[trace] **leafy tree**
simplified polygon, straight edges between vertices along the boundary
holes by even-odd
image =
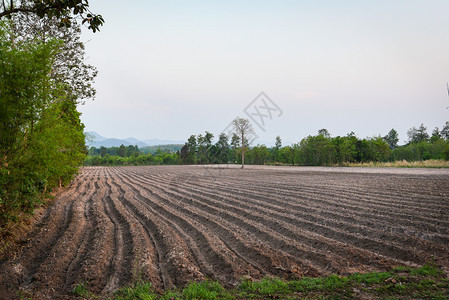
[[[183,147],[181,148],[180,157],[181,155],[181,160],[183,164],[187,164],[189,161],[188,162],[189,154],[189,148],[188,143],[185,143]]]
[[[235,133],[238,134],[241,139],[241,144],[242,170],[244,167],[244,157],[246,146],[249,146],[247,141],[246,140],[248,137],[254,134],[254,131],[252,125],[248,119],[240,118],[236,117],[232,122],[234,130]]]
[[[442,138],[442,135],[438,128],[439,127],[435,127],[433,131],[432,132],[432,136],[430,138],[430,142],[433,143],[437,141]]]
[[[65,85],[65,95],[69,97],[72,101],[83,103],[87,99],[94,99],[96,91],[92,85],[97,74],[96,68],[85,63],[85,57],[84,44],[80,41],[81,30],[80,25],[76,24],[70,27],[59,27],[57,21],[48,17],[40,18],[33,14],[29,15],[21,13],[15,15],[10,22],[14,35],[14,42],[31,42],[36,39],[38,39],[45,43],[49,39],[57,39],[61,42],[58,51],[54,53],[54,61],[51,74],[50,75],[53,82]]]
[[[276,135],[275,147],[278,151],[282,146],[282,141],[279,135],[277,137]]]
[[[427,141],[429,138],[429,136],[427,132],[427,129],[422,123],[419,128],[412,127],[412,128],[408,130],[407,134],[409,138],[409,143],[418,143],[423,141]]]
[[[107,148],[103,146],[101,146],[100,149],[100,155],[102,158],[106,156],[105,155],[107,154]]]
[[[279,151],[282,146],[282,141],[279,135],[277,135],[275,141],[275,146],[270,149],[271,156],[271,160],[274,162],[277,162],[279,159]]]
[[[340,145],[340,151],[342,162],[356,162],[357,160],[357,142],[358,140],[353,131],[351,133],[347,135],[348,136],[342,138],[342,142]]]
[[[16,14],[30,14],[38,16],[40,18],[45,18],[56,19],[60,27],[69,27],[75,23],[77,19],[81,19],[82,24],[87,24],[89,29],[95,32],[103,25],[104,21],[103,17],[100,15],[92,13],[89,9],[89,5],[87,0],[31,0],[25,1],[27,0],[20,1],[12,0],[8,2],[2,1],[0,4],[0,20],[5,17],[9,17],[10,18]]]
[[[326,138],[330,138],[331,136],[328,130],[326,129],[321,129],[318,131],[318,135],[321,135]]]
[[[62,42],[51,37],[44,41],[38,38],[30,39],[19,38],[24,34],[13,30],[13,20],[0,20],[0,174],[0,226],[15,218],[21,212],[31,213],[36,205],[41,203],[52,187],[69,182],[84,159],[86,152],[85,144],[84,126],[80,121],[74,98],[67,91],[67,82],[55,80],[52,76],[56,69],[56,57],[61,50]]]
[[[221,163],[227,163],[229,158],[229,150],[228,137],[225,133],[221,133],[217,142],[215,146],[217,147],[217,152],[216,157],[218,162]]]
[[[248,161],[253,164],[263,165],[267,159],[268,159],[270,154],[267,147],[264,145],[257,145],[249,150],[247,153],[247,161]]]
[[[279,161],[286,164],[290,164],[294,165],[294,148],[290,146],[284,146],[286,147],[282,147],[279,152]]]
[[[333,144],[330,138],[327,138],[322,135],[315,136],[309,136],[301,141],[299,146],[300,150],[299,158],[301,164],[306,165],[318,166],[319,165],[328,165],[333,163],[335,155],[335,149]]]
[[[236,162],[237,160],[238,152],[237,154],[240,143],[240,139],[239,135],[234,132],[232,135],[231,140],[231,144],[230,142],[231,148],[230,155],[230,159],[232,162]]]
[[[122,144],[121,144],[118,151],[118,155],[121,157],[125,157],[126,155],[126,147]]]
[[[443,127],[441,131],[441,135],[442,137],[443,138],[447,141],[449,141],[449,121],[447,121]]]
[[[383,138],[387,143],[391,150],[397,147],[399,142],[398,133],[395,129],[391,129],[386,136],[383,137]]]
[[[211,132],[206,131],[204,136],[203,137],[200,133],[197,138],[198,144],[198,159],[199,163],[210,163],[211,158],[212,154],[210,152],[212,144],[213,134],[209,133]]]
[[[191,135],[189,138],[187,143],[189,152],[188,159],[188,163],[196,163],[197,159],[197,142],[196,137],[195,135]]]
[[[380,137],[375,137],[369,140],[370,147],[372,152],[372,156],[370,160],[378,161],[379,162],[388,160],[391,154],[391,148],[387,141],[383,138],[379,136]]]

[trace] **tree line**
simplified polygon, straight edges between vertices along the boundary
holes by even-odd
[[[3,1],[0,5],[0,237],[7,223],[21,219],[24,214],[31,214],[36,205],[43,204],[52,189],[69,183],[84,160],[87,152],[85,144],[84,126],[80,120],[80,114],[77,109],[77,105],[95,96],[95,90],[92,85],[97,72],[95,67],[84,63],[84,46],[80,39],[81,29],[73,16],[84,16],[94,32],[102,23],[101,16],[92,16],[88,11],[87,1]]]
[[[141,149],[136,145],[123,146],[123,144],[118,147],[107,147],[101,146],[100,148],[92,147],[88,150],[88,155],[84,161],[84,165],[89,166],[113,166],[136,165],[161,165],[165,164],[168,165],[179,164],[179,152],[173,151],[176,149],[180,149],[180,146],[171,145],[167,148],[161,147],[154,152],[150,153],[148,149]]]
[[[341,136],[332,137],[328,130],[324,129],[319,130],[316,135],[311,135],[292,145],[283,146],[281,137],[277,135],[274,147],[268,147],[264,145],[249,146],[248,139],[249,135],[244,136],[244,159],[246,164],[277,164],[311,166],[320,166],[341,165],[347,163],[386,162],[399,160],[418,161],[432,159],[439,159],[449,160],[449,121],[441,129],[435,128],[430,136],[427,132],[427,128],[422,124],[418,128],[412,127],[408,132],[408,142],[404,145],[398,146],[399,138],[396,129],[391,129],[386,135],[369,138],[358,138],[354,132]],[[86,161],[86,165],[133,165],[156,164],[213,164],[242,163],[242,136],[236,132],[229,135],[222,133],[218,136],[217,142],[213,143],[214,135],[207,130],[203,134],[191,135],[181,149],[175,152],[159,150],[155,155],[142,154],[136,146],[105,148],[90,150],[91,155]]]

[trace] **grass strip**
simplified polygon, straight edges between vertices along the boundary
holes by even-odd
[[[156,293],[152,288],[150,283],[139,281],[129,286],[123,287],[107,298],[117,300],[140,299],[314,299],[318,298],[325,299],[393,298],[404,298],[449,299],[449,277],[432,261],[419,268],[414,268],[401,266],[394,268],[390,272],[358,273],[347,276],[332,275],[325,277],[313,278],[305,277],[298,280],[288,281],[275,277],[266,277],[260,280],[242,279],[239,285],[232,289],[226,289],[219,283],[214,281],[192,282],[182,289],[169,290],[162,293]],[[74,295],[84,299],[104,299],[88,292],[84,283],[81,289],[79,285],[74,290]]]

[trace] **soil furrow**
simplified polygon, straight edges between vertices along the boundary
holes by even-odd
[[[360,206],[349,206],[341,204],[350,202],[352,200],[344,199],[323,202],[317,197],[309,197],[303,194],[296,196],[289,195],[281,197],[277,191],[263,194],[256,190],[252,190],[248,191],[242,188],[238,189],[234,184],[232,188],[227,188],[217,187],[216,190],[225,193],[231,193],[244,199],[260,199],[267,203],[274,203],[278,204],[282,207],[289,207],[297,211],[309,212],[314,218],[319,217],[316,214],[330,213],[336,217],[328,219],[326,215],[322,217],[326,221],[334,219],[341,221],[341,219],[349,218],[348,222],[366,226],[370,228],[383,224],[383,228],[379,228],[382,233],[399,229],[395,228],[391,228],[386,222],[392,220],[397,224],[398,217],[402,220],[401,225],[401,230],[405,224],[411,227],[406,231],[410,235],[415,235],[422,231],[428,233],[434,233],[438,235],[431,237],[434,240],[439,240],[444,243],[445,240],[449,240],[449,232],[446,230],[442,232],[442,228],[447,228],[438,224],[433,225],[427,219],[425,223],[421,223],[414,218],[405,219],[403,214],[399,217],[398,215],[388,216],[382,214],[378,211],[370,211],[370,213],[364,213],[368,207]],[[190,188],[196,189],[207,188],[207,182],[202,185],[191,184]],[[373,215],[377,215],[378,219],[373,222]],[[340,211],[335,211],[336,206]],[[439,219],[440,215],[439,217],[431,220]]]
[[[153,201],[155,195],[153,193],[152,195],[145,193],[145,189],[136,188],[135,183],[127,180],[127,184],[133,189],[135,194],[141,203],[145,206],[152,209],[174,226],[174,222],[178,225],[177,230],[183,232],[181,233],[189,242],[189,246],[195,249],[194,253],[200,266],[204,268],[206,275],[212,278],[218,277],[221,281],[231,285],[235,283],[236,279],[234,275],[232,264],[219,252],[215,248],[210,240],[210,237],[206,237],[207,230],[202,232],[191,224],[196,222],[192,219],[187,219],[184,215],[178,214],[161,205],[159,201]]]
[[[297,242],[290,240],[290,242],[278,238],[278,234],[273,232],[272,229],[265,228],[264,224],[258,224],[258,226],[248,223],[245,219],[236,215],[232,215],[225,210],[220,210],[214,206],[220,206],[215,203],[209,204],[205,204],[186,198],[178,198],[183,200],[183,204],[196,208],[202,209],[202,213],[194,214],[189,210],[188,210],[167,200],[162,196],[153,191],[152,194],[158,196],[160,201],[164,201],[167,205],[174,205],[174,209],[178,210],[184,214],[188,215],[192,215],[192,218],[199,218],[211,225],[210,220],[213,220],[214,218],[227,220],[230,224],[235,224],[240,228],[248,232],[251,237],[255,237],[267,246],[274,242],[277,246],[272,250],[284,252],[285,257],[290,257],[303,265],[308,266],[303,261],[313,261],[316,263],[319,261],[324,261],[322,265],[309,266],[313,268],[318,268],[319,273],[330,273],[329,269],[331,262],[322,255],[301,247],[294,246]],[[279,266],[273,266],[271,269],[274,274],[279,273],[283,268]],[[212,216],[208,220],[201,217],[204,211]],[[254,257],[260,257],[260,253],[255,252]],[[226,228],[222,227],[223,233],[229,230]],[[138,179],[134,177],[134,182],[138,181]],[[146,189],[145,185],[140,188]],[[239,252],[244,253],[243,249]],[[266,261],[262,263],[268,263]],[[249,251],[250,253],[254,251]]]
[[[213,278],[226,285],[235,285],[243,275],[258,279],[268,274],[290,279],[329,273],[348,274],[355,272],[384,271],[395,265],[419,266],[431,258],[445,269],[449,269],[449,172],[445,170],[426,170],[323,168],[301,168],[249,166],[242,170],[236,166],[152,166],[148,167],[83,167],[68,188],[60,192],[24,241],[11,248],[15,251],[3,254],[0,263],[0,298],[13,299],[22,292],[36,299],[70,298],[74,286],[81,283],[101,298],[108,298],[115,289],[138,280],[147,280],[158,290],[185,286],[188,282]]]
[[[417,256],[409,252],[413,251],[403,249],[397,246],[387,244],[374,240],[351,235],[317,223],[297,218],[293,218],[281,215],[276,215],[279,219],[285,221],[290,224],[295,225],[303,230],[315,231],[319,234],[334,240],[342,240],[362,249],[370,249],[378,253],[400,260],[417,261]],[[259,209],[258,206],[249,206],[242,201],[240,202],[232,200],[229,198],[220,200],[214,199],[214,194],[203,191],[200,193],[195,193],[196,200],[205,200],[210,207],[223,209],[219,214],[222,216],[231,211],[250,219],[257,223],[265,225],[277,231],[284,236],[300,239],[294,232],[286,228],[277,220],[270,220],[275,215],[273,211],[264,211]],[[258,212],[257,216],[254,212]],[[239,226],[243,226],[241,223]],[[158,189],[160,184],[159,182]]]

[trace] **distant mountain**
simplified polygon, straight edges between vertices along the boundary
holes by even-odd
[[[88,131],[90,132],[86,132],[87,139],[88,141],[90,140],[98,142],[99,141],[106,140],[107,138],[102,136],[97,133],[93,131]]]
[[[105,137],[93,131],[88,131],[90,132],[86,132],[87,137],[86,138],[86,144],[90,147],[94,147],[98,148],[102,146],[107,147],[118,147],[122,144],[126,146],[131,145],[136,145],[140,148],[150,146],[162,145],[173,144],[184,144],[184,142],[180,142],[176,141],[155,139],[147,140],[142,141],[132,137],[124,139],[110,138]]]

